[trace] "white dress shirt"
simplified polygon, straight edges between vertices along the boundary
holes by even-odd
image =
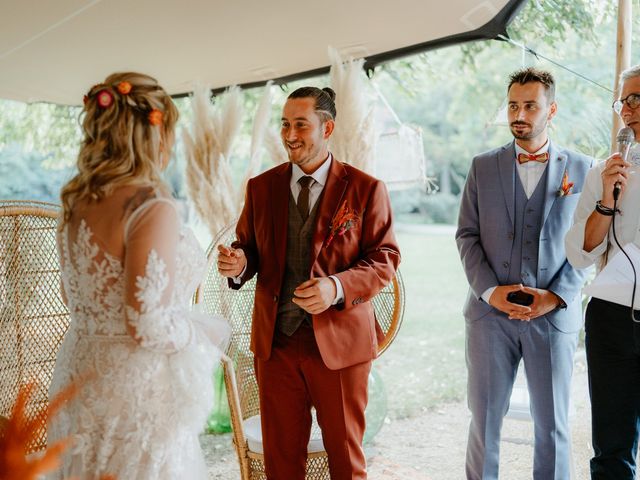
[[[542,177],[547,166],[548,162],[529,161],[521,164],[517,160],[518,154],[531,154],[515,143],[516,163],[516,167],[521,182],[527,197],[530,198]],[[544,153],[547,153],[549,148],[549,142],[548,141],[538,150],[532,154],[537,155]]]
[[[309,197],[309,213],[312,210],[323,190],[328,177],[331,163],[332,156],[330,153],[325,162],[312,173],[309,176],[313,177],[314,182],[311,183]],[[298,182],[300,178],[306,175],[298,165],[292,163],[292,172],[290,182],[290,186],[291,192],[296,203],[301,189],[301,185]]]
[[[330,169],[332,157],[330,152],[327,158],[320,167],[310,174],[314,181],[310,184],[309,201],[309,211],[311,211],[318,200],[326,184]],[[297,202],[300,191],[302,187],[298,182],[301,177],[306,175],[298,165],[292,163],[292,172],[290,182],[290,187],[293,198]],[[328,277],[334,280],[336,288],[336,296],[332,304],[335,305],[344,301],[344,291],[340,281],[336,276],[332,275]],[[233,281],[238,284],[241,283],[241,279],[246,269],[246,266],[242,273],[237,277],[233,278]]]
[[[606,163],[602,161],[588,172],[583,189],[574,214],[574,222],[565,238],[565,247],[568,260],[576,268],[585,268],[595,264],[599,272],[604,267],[607,257],[612,258],[619,250],[613,238],[613,223],[603,241],[590,252],[583,250],[586,223],[589,217],[594,210],[597,201],[602,199],[602,182],[601,173]],[[621,196],[618,206],[621,212],[615,218],[616,235],[621,245],[633,243],[640,248],[640,165],[630,167],[626,187]]]
[[[546,169],[548,162],[529,161],[525,163],[519,163],[517,159],[519,154],[531,154],[515,143],[515,157],[516,169],[528,200],[535,190]],[[480,297],[488,304],[490,298],[496,287],[496,286],[487,289]],[[532,153],[536,155],[548,152],[549,146],[548,140],[540,149]]]

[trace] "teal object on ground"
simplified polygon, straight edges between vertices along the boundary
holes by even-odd
[[[368,380],[368,403],[365,411],[366,427],[364,435],[364,443],[370,442],[380,430],[383,424],[387,414],[387,397],[385,388],[381,377],[377,370],[372,365]]]
[[[206,432],[212,434],[216,434],[232,432],[229,407],[224,380],[223,368],[220,365],[215,371],[213,375],[214,389],[214,403],[212,411],[207,419]]]

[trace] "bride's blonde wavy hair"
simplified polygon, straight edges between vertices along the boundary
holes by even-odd
[[[139,183],[164,184],[160,176],[163,142],[173,137],[179,112],[170,97],[154,78],[134,71],[109,75],[103,83],[93,86],[85,97],[85,102],[81,117],[84,136],[77,161],[78,173],[62,188],[61,197],[63,208],[63,224],[69,221],[74,203],[80,199],[101,200],[116,186]],[[108,104],[109,94],[113,97],[110,106],[103,107],[105,96]],[[157,121],[158,111],[161,112],[161,121]],[[149,117],[153,110],[156,117]]]

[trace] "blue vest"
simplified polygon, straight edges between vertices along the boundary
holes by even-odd
[[[537,287],[537,279],[539,244],[548,172],[548,165],[529,200],[527,197],[519,175],[516,170],[515,193],[515,202],[514,215],[515,219],[514,232],[514,239],[507,284],[522,284],[529,287]]]

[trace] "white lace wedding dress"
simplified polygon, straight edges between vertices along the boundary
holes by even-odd
[[[76,212],[58,235],[64,292],[71,315],[71,325],[60,349],[50,390],[50,398],[74,381],[81,386],[79,393],[51,420],[48,432],[49,442],[68,437],[72,442],[65,453],[62,471],[49,478],[92,480],[115,477],[119,480],[207,479],[207,472],[198,439],[212,405],[213,395],[212,372],[220,357],[220,350],[213,344],[222,342],[228,331],[226,323],[200,317],[188,309],[191,297],[204,272],[206,259],[192,232],[181,224],[174,202],[158,195],[133,191],[125,189],[98,208],[89,206]]]

